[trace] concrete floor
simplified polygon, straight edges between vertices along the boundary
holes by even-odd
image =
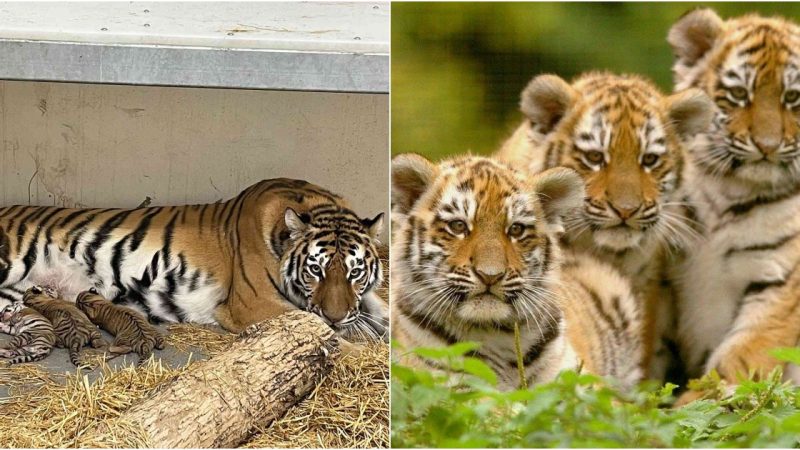
[[[167,345],[164,350],[155,350],[156,358],[160,358],[165,366],[178,367],[185,365],[189,361],[190,355],[192,361],[208,359],[208,355],[198,348],[190,348],[186,351],[180,351],[173,346]],[[77,368],[69,362],[68,353],[65,349],[55,348],[49,356],[35,364],[54,374],[75,373]],[[117,357],[108,362],[109,366],[116,368],[137,363],[139,357],[134,353]],[[87,375],[90,381],[96,380],[102,373],[100,367],[92,370],[84,370],[83,374]],[[0,401],[9,396],[8,387],[0,385]],[[0,346],[5,345],[13,338],[8,335],[0,333]],[[103,338],[109,342],[113,342],[113,337],[102,330]],[[87,346],[83,349],[82,354],[96,351]],[[156,327],[163,333],[167,333],[165,324]]]

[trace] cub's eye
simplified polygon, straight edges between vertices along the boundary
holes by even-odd
[[[788,104],[790,104],[796,102],[799,98],[800,100],[800,91],[796,90],[789,90],[784,93],[784,102]]]
[[[524,233],[525,229],[525,227],[521,224],[517,223],[513,223],[509,228],[508,231],[508,235],[513,238],[519,238]]]
[[[729,89],[730,94],[735,100],[742,101],[748,100],[748,92],[746,88],[740,86],[736,86]]]
[[[642,157],[642,165],[646,167],[651,167],[655,165],[659,160],[660,159],[658,154],[650,153],[646,154]]]
[[[362,271],[362,270],[358,268],[355,268],[350,271],[350,278],[353,279],[357,278],[361,275]]]
[[[592,164],[597,165],[604,163],[604,155],[602,152],[594,150],[596,151],[589,151],[585,153],[586,160]]]
[[[321,275],[321,268],[317,265],[311,265],[310,267],[309,265],[309,270],[313,275],[317,276]]]
[[[451,233],[458,235],[466,233],[468,229],[467,225],[464,221],[460,220],[451,220],[447,225]]]

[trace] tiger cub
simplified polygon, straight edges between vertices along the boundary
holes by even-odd
[[[393,233],[391,257],[391,298],[394,338],[406,348],[442,346],[470,340],[482,344],[475,354],[496,371],[500,388],[511,389],[521,385],[515,346],[515,325],[519,326],[525,383],[551,381],[561,370],[582,366],[596,374],[615,376],[630,386],[641,378],[641,314],[626,284],[615,278],[605,263],[586,257],[569,260],[562,265],[559,237],[563,230],[562,217],[580,206],[584,195],[582,179],[574,172],[560,167],[529,178],[494,160],[480,157],[460,157],[435,164],[416,154],[398,155],[392,162]],[[406,364],[432,366],[432,363],[407,355],[399,357]]]
[[[25,307],[21,302],[5,306],[0,313],[0,332],[14,336],[9,347],[0,348],[0,358],[6,358],[9,364],[33,362],[43,359],[50,354],[56,341],[56,336],[52,324],[43,316],[33,309]]]
[[[149,358],[152,353],[153,349],[164,349],[164,337],[146,319],[143,315],[130,308],[114,304],[100,295],[93,289],[80,293],[76,300],[76,305],[91,321],[110,333],[115,337],[113,344],[108,349],[109,353],[120,354],[134,352],[138,355],[140,363]]]
[[[98,329],[75,304],[56,297],[53,293],[47,292],[39,286],[33,286],[27,290],[23,296],[23,301],[25,305],[35,310],[47,318],[51,323],[56,335],[56,347],[68,349],[70,362],[76,366],[80,366],[79,352],[86,344],[94,348],[107,348],[108,344],[102,337]]]
[[[711,118],[712,103],[703,92],[691,89],[666,97],[650,82],[638,76],[591,73],[579,77],[570,84],[555,75],[542,75],[534,78],[521,94],[521,109],[527,118],[495,156],[519,170],[533,173],[559,166],[575,169],[586,183],[586,197],[582,208],[576,209],[566,221],[565,246],[569,251],[591,255],[611,265],[628,282],[644,306],[646,317],[645,339],[648,343],[647,371],[651,378],[664,379],[672,359],[668,347],[671,325],[671,287],[661,283],[669,266],[672,248],[681,246],[695,234],[676,195],[681,183],[684,142],[707,127]]]
[[[800,334],[800,166],[800,26],[788,20],[751,15],[725,20],[709,9],[699,9],[686,14],[672,26],[668,39],[677,58],[673,67],[677,89],[696,87],[708,93],[715,101],[713,121],[689,147],[689,163],[687,167],[687,199],[695,208],[696,219],[704,225],[703,236],[689,248],[688,257],[678,273],[680,326],[678,330],[682,352],[693,377],[714,369],[731,383],[753,371],[764,375],[780,363],[768,353],[771,348],[797,345]]]

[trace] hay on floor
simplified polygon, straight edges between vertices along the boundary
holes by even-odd
[[[268,428],[252,437],[244,447],[251,448],[277,447],[288,448],[389,448],[389,346],[385,344],[375,344],[366,348],[361,354],[344,356],[336,362],[332,371],[308,397],[293,408],[281,419],[275,422]]]
[[[147,447],[148,443],[137,425],[119,422],[120,413],[184,371],[191,368],[191,363],[179,368],[168,368],[155,358],[140,367],[129,365],[115,370],[102,363],[103,376],[90,384],[86,376],[78,372],[59,375],[47,372],[32,363],[0,368],[0,383],[10,387],[10,396],[0,400],[0,432],[4,446],[15,448],[74,447]],[[333,370],[308,398],[290,410],[285,417],[262,430],[249,440],[246,447],[389,447],[389,390],[388,345],[375,344],[358,355],[345,356],[336,361]],[[226,343],[234,339],[234,335],[218,333],[199,326],[181,325],[171,331],[170,344],[199,348],[211,354],[224,350]]]

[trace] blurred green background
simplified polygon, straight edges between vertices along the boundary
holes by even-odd
[[[711,6],[723,19],[754,11],[764,15],[779,15],[796,20],[800,12],[800,4],[794,3],[402,3],[392,3],[392,80],[391,91],[392,154],[412,151],[434,158],[467,151],[482,154],[494,152],[523,118],[517,107],[520,92],[535,74],[552,72],[568,80],[585,70],[604,69],[619,73],[639,73],[650,77],[666,92],[670,92],[672,53],[665,39],[669,28],[686,11],[698,6]]]

